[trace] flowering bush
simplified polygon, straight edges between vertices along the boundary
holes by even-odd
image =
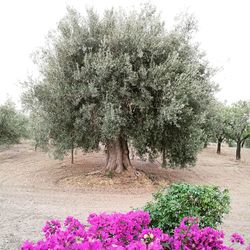
[[[198,220],[194,218],[184,218],[179,226],[175,228],[173,235],[164,234],[160,228],[149,228],[150,219],[148,212],[138,211],[132,211],[126,214],[118,213],[114,213],[110,215],[105,213],[98,215],[94,214],[90,214],[88,218],[89,225],[85,226],[76,219],[70,216],[66,218],[63,228],[58,220],[48,221],[43,229],[44,235],[44,239],[34,244],[26,240],[19,250],[103,250],[107,249],[128,250],[198,250],[208,249],[206,250],[231,250],[234,248],[225,246],[223,242],[224,236],[223,231],[218,231],[212,228],[208,227],[200,229],[198,224]],[[231,237],[231,242],[234,243],[244,244],[244,240],[240,235],[235,233]]]

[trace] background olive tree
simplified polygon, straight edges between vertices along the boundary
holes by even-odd
[[[241,149],[243,146],[245,142],[250,136],[250,102],[244,101],[239,101],[229,106],[228,115],[228,125],[227,138],[230,140],[234,141],[236,144],[236,159],[239,160],[241,159]]]
[[[209,139],[216,142],[217,144],[217,151],[216,149],[217,154],[221,154],[221,147],[222,143],[228,139],[229,127],[230,119],[229,108],[226,104],[216,101],[214,101],[212,105],[211,104],[209,122],[210,126],[208,127],[209,131]]]
[[[16,110],[14,103],[9,100],[4,104],[0,105],[0,145],[4,146],[16,143],[19,143],[21,138],[29,136],[28,135],[27,128],[28,120],[22,113]]]

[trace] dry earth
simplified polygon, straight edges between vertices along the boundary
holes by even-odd
[[[157,164],[147,163],[137,160],[132,163],[139,169],[143,170],[147,175],[135,180],[133,176],[126,174],[120,178],[113,176],[102,177],[98,176],[86,176],[87,173],[101,169],[104,162],[104,155],[100,153],[84,154],[80,151],[77,152],[75,165],[70,165],[68,157],[62,161],[54,160],[41,151],[36,151],[27,143],[22,143],[0,152],[0,219],[1,223],[0,238],[0,250],[17,249],[25,239],[36,240],[41,237],[40,230],[47,219],[57,218],[62,220],[68,215],[73,215],[84,221],[90,212],[113,211],[127,211],[132,208],[141,207],[147,201],[151,199],[151,193],[161,185],[167,185],[172,182],[183,181],[193,183],[201,183],[214,184],[230,190],[232,210],[226,218],[222,228],[229,233],[236,231],[245,235],[250,241],[250,193],[250,150],[243,149],[242,160],[238,162],[234,160],[234,148],[222,147],[222,156],[215,155],[215,146],[210,146],[199,155],[196,167],[184,170],[160,169]]]

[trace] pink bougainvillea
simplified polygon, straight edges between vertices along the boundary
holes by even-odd
[[[132,211],[126,214],[120,213],[109,214],[103,213],[99,215],[95,214],[90,214],[88,218],[89,225],[84,225],[79,221],[71,216],[67,217],[64,223],[64,227],[61,226],[60,222],[56,220],[48,221],[43,228],[44,238],[36,243],[32,243],[28,241],[24,242],[20,250],[102,250],[108,249],[127,250],[216,250],[233,250],[234,248],[225,245],[223,240],[224,236],[223,232],[209,227],[200,229],[198,224],[198,220],[194,218],[184,218],[179,226],[174,231],[173,235],[164,234],[161,229],[155,228],[149,228],[150,217],[147,212],[139,211]],[[244,245],[244,240],[241,235],[234,233],[231,237],[231,242],[233,243]]]

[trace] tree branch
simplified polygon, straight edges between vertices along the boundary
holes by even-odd
[[[250,137],[250,134],[246,135],[246,136],[242,138],[240,142],[242,143],[244,141],[248,138]]]

